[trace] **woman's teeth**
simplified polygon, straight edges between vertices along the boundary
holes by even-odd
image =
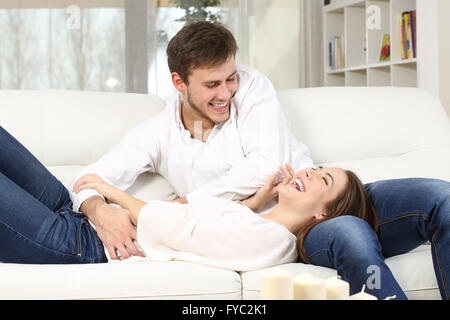
[[[299,178],[296,178],[294,181],[295,184],[298,191],[299,190],[301,192],[305,192],[305,188],[304,188],[303,184]]]

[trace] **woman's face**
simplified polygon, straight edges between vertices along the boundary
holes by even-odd
[[[283,203],[297,207],[299,206],[313,213],[322,212],[325,207],[326,208],[327,203],[337,198],[345,189],[348,182],[348,177],[344,170],[337,168],[327,168],[317,167],[298,171],[288,184],[279,189],[279,198],[280,204]]]

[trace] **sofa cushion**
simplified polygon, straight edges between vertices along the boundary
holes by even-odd
[[[380,180],[390,179],[411,178],[432,178],[450,181],[450,147],[448,148],[431,148],[409,152],[407,153],[393,156],[358,160],[347,161],[327,162],[317,164],[326,167],[339,167],[348,170],[354,171],[364,183],[372,182]]]
[[[295,136],[310,148],[312,158],[317,163],[324,163],[368,159],[376,159],[399,155],[419,150],[433,148],[450,148],[450,128],[448,118],[439,100],[423,90],[415,88],[373,87],[325,87],[319,88],[283,90],[278,92],[280,102],[290,122],[290,126]],[[429,165],[431,158],[421,166]]]
[[[396,256],[386,259],[386,263],[409,299],[422,300],[434,299],[439,300],[441,299],[436,280],[431,257],[431,250],[429,245],[423,245],[408,253]],[[260,283],[262,273],[268,269],[241,273],[243,290],[243,300],[249,300],[260,299]],[[336,271],[332,269],[300,263],[282,265],[281,267],[295,275],[303,273],[310,273],[322,279],[326,279],[337,275]]]
[[[149,95],[126,93],[45,90],[39,91],[0,90],[0,124],[23,144],[45,165],[89,165],[97,160],[122,140],[126,133],[140,123],[154,116],[165,108],[165,104],[161,98]]]
[[[233,271],[177,261],[169,262],[116,262],[105,264],[75,265],[40,265],[0,264],[0,288],[7,288],[7,290],[0,290],[0,299],[160,299],[185,299],[189,300],[200,299],[241,299],[241,283],[239,274]]]

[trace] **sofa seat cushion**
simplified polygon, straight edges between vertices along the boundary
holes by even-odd
[[[396,256],[386,259],[386,263],[392,272],[409,299],[420,300],[439,300],[441,299],[433,267],[431,256],[431,250],[429,245],[423,245],[408,253]],[[243,289],[243,300],[249,300],[260,299],[260,281],[262,273],[268,269],[241,273]],[[305,273],[310,273],[322,279],[326,279],[337,275],[336,270],[328,268],[299,263],[293,263],[280,266],[294,275]]]
[[[0,299],[184,299],[188,300],[203,299],[215,300],[214,299],[232,300],[241,299],[241,283],[239,274],[233,271],[177,261],[163,262],[138,262],[117,262],[102,264],[78,265],[35,265],[13,264],[0,264],[0,288],[9,288],[5,290],[0,290]]]

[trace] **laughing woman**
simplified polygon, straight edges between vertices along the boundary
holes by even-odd
[[[240,203],[218,198],[206,198],[201,201],[187,204],[165,201],[142,201],[110,185],[96,175],[85,175],[74,187],[75,193],[87,188],[98,190],[109,202],[119,205],[118,215],[129,214],[137,227],[136,239],[143,252],[132,254],[144,256],[151,260],[168,260],[175,259],[199,263],[241,271],[258,269],[274,265],[297,261],[299,257],[304,257],[303,244],[304,235],[316,224],[350,212],[376,227],[375,214],[367,199],[363,186],[353,173],[335,168],[323,168],[302,170],[295,174],[291,167],[282,168],[286,178],[277,186],[273,187],[274,175],[250,198]],[[99,238],[96,231],[85,216],[72,210],[72,205],[67,189],[22,145],[4,129],[0,127],[0,215],[0,261],[12,263],[57,264],[100,263],[109,261],[108,251]],[[279,195],[279,204],[265,216],[257,215],[251,210]]]
[[[296,173],[287,163],[286,168],[280,167],[285,176],[284,181],[274,187],[275,173],[269,177],[266,183],[255,195],[240,203],[215,197],[205,198],[198,202],[185,204],[163,201],[142,201],[112,186],[95,174],[89,174],[82,177],[74,188],[75,193],[85,189],[94,189],[101,193],[109,203],[117,204],[128,210],[137,229],[137,241],[147,257],[151,260],[166,260],[175,259],[199,263],[241,271],[254,270],[275,265],[297,261],[299,256],[305,259],[303,247],[303,238],[311,228],[320,222],[353,212],[360,218],[367,221],[375,228],[376,224],[376,215],[368,200],[363,186],[354,173],[336,168],[322,168],[302,170]],[[265,216],[256,215],[251,209],[255,209],[278,195],[278,205]]]

